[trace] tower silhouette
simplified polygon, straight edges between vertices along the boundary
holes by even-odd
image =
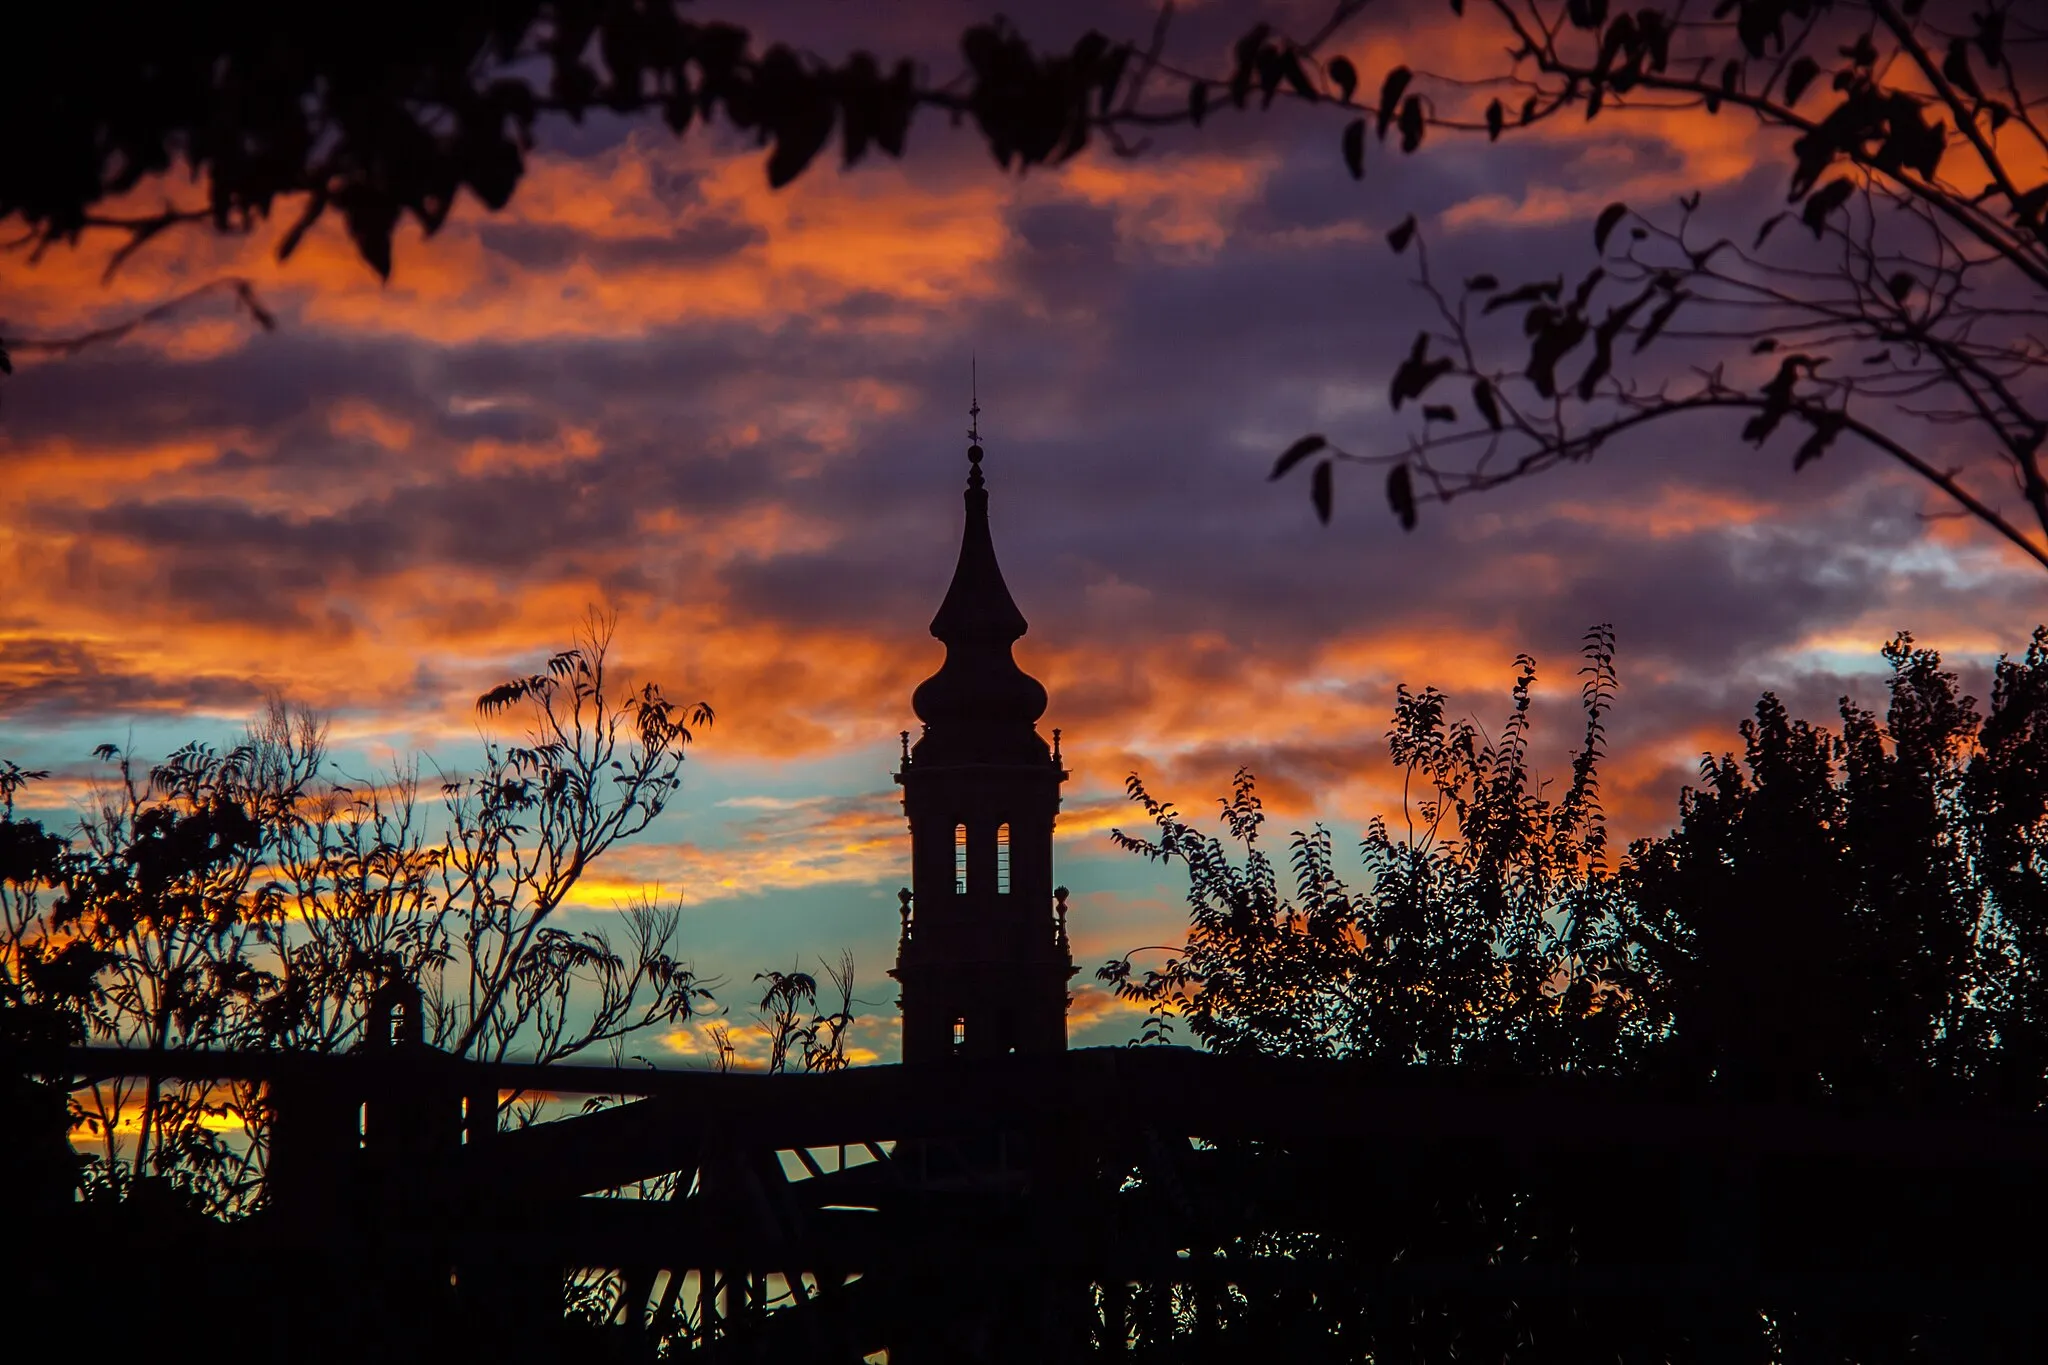
[[[1050,747],[1035,728],[1048,703],[1045,688],[1016,664],[1011,649],[1028,628],[1004,581],[993,546],[978,433],[971,431],[964,528],[955,575],[929,630],[947,647],[943,666],[914,690],[913,707],[924,728],[914,745],[906,731],[898,781],[912,835],[912,886],[901,894],[902,927],[894,976],[901,985],[902,1055],[906,1064],[1009,1053],[1046,1054],[1066,1049],[1067,983],[1074,971],[1066,930],[1065,889],[1053,886],[1052,837],[1064,772],[1056,732]]]

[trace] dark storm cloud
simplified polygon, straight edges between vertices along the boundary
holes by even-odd
[[[284,605],[323,585],[368,579],[435,564],[516,572],[558,553],[603,545],[629,532],[635,515],[631,498],[610,496],[582,471],[541,471],[436,484],[358,503],[331,515],[261,512],[231,501],[180,499],[115,505],[82,517],[81,528],[146,551],[152,574],[171,597],[216,613],[235,614],[239,605],[251,620],[282,619]]]
[[[17,636],[0,639],[0,715],[29,722],[62,716],[112,717],[141,711],[252,710],[263,702],[266,692],[258,682],[230,671],[170,679],[124,665],[115,654],[70,639]]]
[[[167,362],[161,354],[139,345],[92,350],[60,363],[36,365],[11,381],[7,392],[6,437],[16,447],[54,436],[80,443],[125,444],[193,431],[240,427],[274,429],[318,411],[338,395],[351,393],[404,394],[413,389],[409,350],[318,334],[303,326],[287,326],[257,343],[204,359]]]

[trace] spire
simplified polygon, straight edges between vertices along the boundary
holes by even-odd
[[[968,448],[969,470],[965,494],[966,520],[955,573],[945,597],[929,628],[932,635],[951,647],[977,641],[998,642],[1006,659],[1010,644],[1025,634],[1029,627],[1010,594],[996,558],[988,516],[989,496],[982,471],[983,448],[977,444]]]
[[[953,579],[929,629],[947,647],[946,659],[939,672],[920,685],[913,695],[914,710],[932,730],[917,746],[924,761],[951,756],[967,761],[999,761],[1004,755],[1043,757],[1045,745],[1032,728],[1048,703],[1045,688],[1015,664],[1011,646],[1029,629],[1005,582],[994,549],[988,514],[989,498],[982,470],[984,451],[978,440],[978,392],[971,405],[964,529]]]

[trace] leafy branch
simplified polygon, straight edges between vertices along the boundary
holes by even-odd
[[[2014,6],[1993,4],[1964,18],[1955,6],[1868,0],[1725,0],[1703,21],[1672,5],[1611,13],[1604,0],[1525,6],[1490,0],[1482,7],[1511,39],[1508,65],[1489,79],[1522,92],[1520,115],[1510,121],[1498,96],[1478,119],[1417,104],[1410,149],[1427,127],[1499,138],[1575,110],[1612,120],[1631,109],[1741,111],[1786,139],[1791,209],[1765,217],[1748,246],[1700,229],[1700,194],[1683,195],[1670,217],[1611,203],[1592,224],[1596,262],[1569,290],[1563,276],[1503,286],[1496,273],[1474,274],[1457,290],[1437,281],[1413,217],[1388,234],[1397,253],[1415,245],[1419,284],[1440,320],[1420,333],[1389,381],[1390,408],[1415,403],[1422,424],[1399,451],[1360,456],[1320,435],[1297,440],[1274,465],[1276,479],[1314,455],[1309,495],[1321,520],[1331,517],[1334,461],[1385,466],[1388,505],[1412,529],[1421,503],[1444,502],[1588,459],[1618,439],[1665,420],[1718,411],[1746,414],[1739,439],[1760,447],[1783,429],[1803,433],[1791,466],[1802,469],[1846,437],[1906,468],[1974,520],[2048,568],[2048,486],[2039,455],[2048,431],[2048,355],[2036,326],[2048,293],[2048,183],[2029,185],[2023,173],[2048,146],[2041,93],[2014,55],[2048,35]],[[1384,86],[1379,131],[1414,82],[1431,83],[1449,99],[1468,84],[1396,69]],[[1522,363],[1506,360],[1518,344],[1487,329],[1511,324],[1521,333]],[[1357,174],[1355,123],[1340,148]],[[1831,108],[1814,109],[1821,88],[1835,92]],[[1441,396],[1453,384],[1470,408]]]

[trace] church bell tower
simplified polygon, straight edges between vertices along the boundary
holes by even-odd
[[[914,690],[913,707],[924,727],[913,745],[907,731],[898,773],[912,839],[912,887],[902,893],[899,953],[892,975],[901,984],[902,1060],[911,1064],[1006,1054],[1044,1054],[1065,1051],[1068,980],[1075,973],[1066,931],[1066,889],[1053,886],[1052,838],[1064,772],[1057,740],[1050,747],[1035,728],[1048,703],[1046,690],[1015,663],[1011,648],[1028,628],[1002,577],[992,543],[979,437],[971,430],[964,528],[955,574],[929,630],[947,649],[942,667]]]

